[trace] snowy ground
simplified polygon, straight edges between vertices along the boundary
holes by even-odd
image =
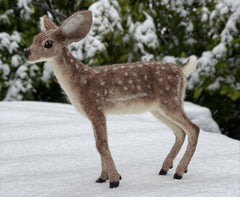
[[[178,196],[190,197],[195,196],[240,197],[240,146],[239,141],[234,140],[220,134],[207,132],[202,129],[218,133],[217,125],[212,121],[208,110],[186,102],[185,108],[189,117],[201,126],[201,131],[197,150],[189,167],[189,172],[180,180],[173,179],[174,170],[182,155],[183,150],[175,160],[174,167],[167,176],[159,176],[158,172],[163,161],[174,141],[174,136],[170,130],[150,114],[113,116],[108,116],[109,142],[117,167],[123,178],[118,189],[109,189],[109,183],[98,184],[94,182],[100,174],[100,160],[95,145],[92,129],[89,121],[77,113],[71,105],[30,102],[0,102],[0,197],[7,197],[36,196],[41,197],[104,196]],[[183,148],[185,151],[186,143]]]

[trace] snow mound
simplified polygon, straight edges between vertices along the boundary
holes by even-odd
[[[217,133],[221,134],[220,129],[216,122],[214,121],[212,117],[211,112],[208,108],[197,105],[189,102],[185,102],[184,105],[185,111],[189,119],[199,126],[202,130],[209,132]]]
[[[165,176],[158,176],[159,168],[175,140],[173,133],[164,125],[148,113],[137,115],[108,116],[109,141],[113,157],[117,167],[123,178],[118,189],[109,189],[108,183],[99,184],[95,183],[100,173],[100,159],[95,147],[95,143],[92,128],[90,122],[77,113],[71,105],[61,104],[33,102],[0,102],[0,197],[27,197],[32,196],[37,197],[47,196],[51,197],[64,196],[72,197],[87,196],[179,196],[189,197],[198,196],[239,197],[240,193],[239,185],[240,179],[239,159],[240,151],[238,141],[216,133],[200,132],[198,147],[189,167],[189,171],[180,181],[173,179],[174,171],[183,154],[186,147],[186,142],[174,163],[174,168]],[[197,106],[190,103],[185,104],[187,113],[193,121],[202,123],[206,121],[206,126],[210,125],[209,115],[206,109],[202,110]],[[204,115],[206,120],[200,120]]]

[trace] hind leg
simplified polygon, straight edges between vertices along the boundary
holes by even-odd
[[[185,130],[188,137],[188,143],[187,148],[182,158],[177,167],[174,177],[176,179],[181,179],[185,171],[186,174],[188,167],[188,166],[194,153],[195,152],[198,140],[199,132],[200,131],[199,127],[191,122],[186,116],[183,117],[184,121],[184,122],[179,121],[181,126]]]
[[[179,127],[187,134],[188,138],[188,143],[187,148],[178,166],[177,167],[176,172],[174,176],[175,179],[181,179],[185,171],[186,173],[188,166],[195,151],[197,144],[199,133],[199,127],[190,121],[187,117],[185,113],[181,107],[179,109],[172,111],[174,110],[167,110],[165,114],[164,115],[173,122]]]
[[[181,148],[184,142],[185,138],[186,135],[184,131],[172,121],[171,120],[167,118],[159,112],[157,111],[151,113],[158,119],[165,124],[170,128],[171,128],[175,135],[175,142],[169,153],[164,161],[162,165],[162,167],[159,173],[159,175],[166,175],[169,169],[172,168],[173,164],[173,160],[175,159]]]

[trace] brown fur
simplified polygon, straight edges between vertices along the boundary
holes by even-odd
[[[74,41],[78,41],[85,37],[91,27],[92,19],[90,10],[76,13],[65,21],[61,27],[58,27],[45,16],[42,19],[42,32],[34,38],[33,43],[25,53],[26,59],[31,62],[49,61],[60,84],[77,110],[87,117],[92,122],[97,149],[101,156],[102,168],[102,172],[97,182],[103,182],[109,178],[111,188],[119,185],[120,176],[115,167],[108,145],[106,123],[106,114],[113,113],[139,113],[149,111],[153,113],[153,115],[171,128],[176,136],[176,141],[164,162],[161,171],[167,173],[180,149],[184,141],[186,133],[188,136],[188,146],[186,151],[176,170],[175,178],[181,178],[185,172],[195,150],[198,138],[199,128],[188,119],[183,110],[183,101],[185,85],[185,78],[184,74],[189,73],[194,66],[196,59],[192,56],[189,62],[182,67],[174,64],[161,62],[143,62],[120,64],[91,68],[87,67],[74,57],[70,53],[67,48],[68,44]],[[52,47],[46,48],[46,41],[52,42]]]

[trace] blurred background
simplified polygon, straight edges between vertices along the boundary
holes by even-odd
[[[34,36],[40,32],[39,19],[42,15],[46,15],[58,25],[62,23],[65,19],[76,11],[90,9],[93,13],[93,23],[91,31],[85,39],[77,43],[73,43],[69,47],[75,56],[89,66],[96,66],[128,62],[158,60],[182,64],[186,62],[189,56],[195,54],[198,58],[197,68],[188,79],[186,95],[186,100],[207,107],[211,110],[213,117],[217,122],[223,134],[240,140],[240,1],[232,0],[188,0],[184,1],[178,0],[141,0],[135,1],[115,0],[12,0],[0,0],[0,101],[21,101],[28,100],[52,102],[69,102],[58,84],[50,66],[46,63],[30,64],[26,62],[23,56],[23,50],[31,44]]]

